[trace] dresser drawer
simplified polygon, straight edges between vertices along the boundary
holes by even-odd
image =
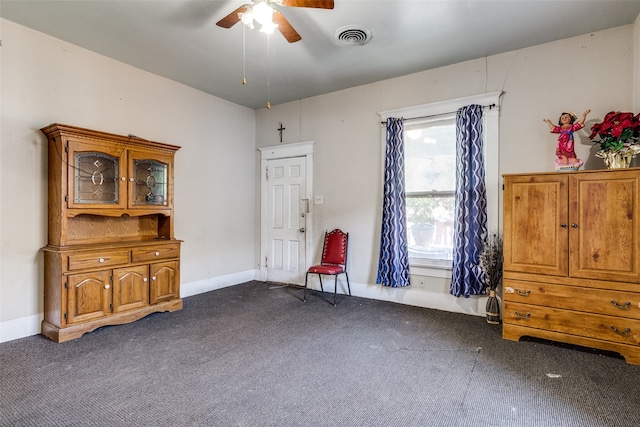
[[[179,244],[171,244],[169,245],[153,246],[146,248],[137,248],[132,250],[132,262],[144,262],[174,258],[178,258],[180,250]]]
[[[118,250],[113,250],[95,251],[84,253],[71,254],[68,258],[68,269],[73,270],[92,269],[115,266],[129,263],[129,250],[125,249],[120,249]]]
[[[503,286],[503,300],[508,301],[593,313],[624,317],[636,319],[640,319],[640,293],[628,292],[600,289],[531,282],[505,279]]]
[[[587,313],[578,313],[574,311],[523,304],[505,301],[504,306],[503,320],[504,324],[510,324],[545,330],[621,343],[640,346],[640,320],[611,316]]]

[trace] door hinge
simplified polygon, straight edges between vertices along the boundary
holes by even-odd
[[[69,151],[69,147],[67,142],[65,145],[65,152],[68,153]]]
[[[67,202],[69,201],[68,195],[65,195],[64,197],[64,201]]]
[[[269,177],[268,168],[266,168],[265,171],[266,178],[268,181]]]
[[[64,284],[64,286],[67,290],[68,288],[68,282],[67,280]]]
[[[268,266],[268,258],[269,257],[265,256],[265,268],[269,267]]]
[[[64,318],[65,320],[68,319],[68,315],[66,311],[64,314]]]

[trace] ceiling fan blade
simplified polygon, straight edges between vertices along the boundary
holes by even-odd
[[[334,0],[282,0],[282,5],[289,7],[302,7],[313,8],[330,9],[334,9]]]
[[[230,28],[234,25],[240,21],[239,13],[245,13],[249,5],[250,4],[246,4],[241,6],[234,11],[229,14],[216,23],[216,25],[225,28]]]
[[[291,25],[285,17],[279,11],[274,11],[273,16],[273,21],[278,25],[278,29],[289,43],[293,43],[301,40],[301,37],[295,29]]]

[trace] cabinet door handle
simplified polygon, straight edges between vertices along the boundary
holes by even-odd
[[[122,182],[123,181],[126,181],[126,177],[122,176],[124,177],[121,177]]]
[[[561,226],[563,228],[567,228],[567,224],[566,223],[562,223]]]
[[[620,335],[626,335],[630,333],[631,331],[631,329],[629,328],[624,329],[626,330],[621,331],[616,328],[613,324],[610,328],[615,332]]]
[[[531,291],[529,290],[527,290],[523,292],[516,288],[515,290],[518,295],[523,296],[529,296],[529,295]]]
[[[131,181],[129,182],[134,182],[134,178],[132,177],[128,179]]]
[[[146,278],[147,277],[143,278],[143,282],[147,282],[149,280]]]
[[[107,283],[104,287],[104,289],[108,289],[106,290],[110,289],[110,285],[108,284]]]
[[[516,316],[521,319],[527,319],[529,318],[531,314],[529,313],[524,314],[526,315],[522,315],[519,311],[515,311]]]
[[[615,300],[612,299],[610,302],[616,307],[620,309],[630,309],[631,302],[627,302],[623,305],[618,304]]]
[[[156,280],[156,276],[152,276],[152,280],[155,281]]]
[[[573,228],[578,228],[578,225],[576,223],[572,223],[571,226]]]

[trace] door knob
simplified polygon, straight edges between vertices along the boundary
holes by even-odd
[[[303,227],[298,230],[302,233],[306,232],[305,231],[305,228]]]

